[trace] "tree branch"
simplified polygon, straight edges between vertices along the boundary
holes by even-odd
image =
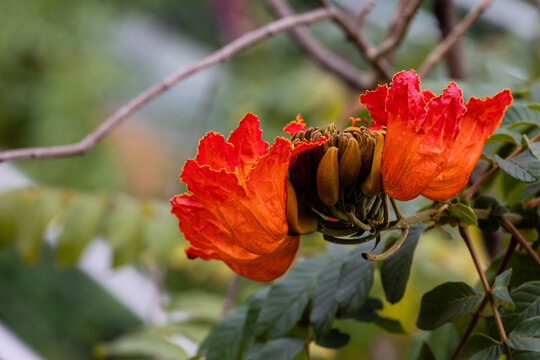
[[[529,244],[523,236],[518,230],[508,219],[501,215],[500,220],[501,224],[507,231],[511,233],[513,237],[514,237],[529,254],[540,267],[540,258],[533,248]]]
[[[363,23],[367,15],[371,10],[374,7],[376,0],[368,0],[362,7],[356,17],[355,22],[357,27],[360,27]]]
[[[26,148],[10,150],[0,152],[0,162],[9,160],[35,158],[63,157],[84,154],[91,149],[116,126],[146,104],[184,79],[204,69],[227,60],[237,53],[275,34],[301,25],[305,25],[335,16],[334,10],[330,8],[321,8],[299,15],[285,17],[253,31],[249,32],[213,53],[190,66],[179,70],[143,92],[122,107],[103,122],[92,132],[80,141],[72,144],[58,146]]]
[[[336,75],[354,90],[364,91],[372,86],[373,80],[367,74],[363,74],[346,60],[326,48],[304,28],[290,28],[289,33],[293,39],[306,54],[309,58],[323,68]],[[265,0],[267,6],[274,15],[279,18],[283,18],[288,16],[295,15],[292,9],[284,0]]]
[[[239,279],[239,274],[233,273],[228,283],[227,288],[226,296],[219,316],[217,321],[220,322],[227,315],[231,308],[233,303],[234,298],[236,294],[236,291]]]
[[[425,78],[432,69],[449,50],[455,43],[465,32],[481,14],[493,0],[481,0],[463,19],[460,23],[457,24],[443,41],[430,53],[419,67],[417,72],[421,78]]]
[[[376,54],[374,54],[374,58],[387,57],[391,57],[392,53],[397,49],[404,38],[409,25],[421,4],[423,0],[401,0],[400,4],[398,5],[391,24],[384,39],[377,49]]]
[[[320,1],[327,9],[332,11],[332,17],[335,23],[342,28],[347,37],[358,49],[363,56],[375,69],[385,82],[390,81],[393,75],[393,69],[389,62],[385,59],[376,59],[375,57],[377,50],[375,46],[358,34],[356,26],[353,20],[349,19],[348,15],[340,9],[336,7],[326,0],[322,0]]]

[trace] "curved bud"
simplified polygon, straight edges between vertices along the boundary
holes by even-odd
[[[332,146],[328,148],[322,157],[317,168],[317,192],[320,199],[323,203],[329,206],[333,206],[337,203],[339,196],[339,172],[338,153],[339,151],[337,147]]]
[[[339,160],[339,177],[341,185],[346,187],[351,185],[357,180],[360,173],[361,165],[361,157],[359,148],[358,143],[354,138],[349,138],[348,143],[342,155]]]
[[[301,235],[311,233],[316,231],[318,225],[316,215],[302,212],[298,209],[298,204],[296,192],[288,176],[286,182],[287,199],[286,208],[286,216],[290,231],[289,232],[290,234]]]
[[[384,135],[379,132],[374,132],[373,134],[376,140],[375,148],[373,152],[373,158],[371,166],[371,170],[367,178],[362,182],[361,189],[364,194],[369,197],[372,197],[382,192],[381,173],[381,169],[382,157],[384,145]]]

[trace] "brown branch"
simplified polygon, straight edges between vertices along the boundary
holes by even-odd
[[[357,27],[360,27],[364,22],[367,15],[372,9],[375,5],[376,0],[368,0],[362,7],[359,12],[356,16],[355,22]]]
[[[426,58],[423,63],[419,66],[418,73],[421,78],[425,78],[432,69],[449,50],[455,43],[465,32],[481,14],[493,0],[481,0],[463,19],[463,20],[454,27],[450,33]]]
[[[527,208],[536,208],[539,204],[540,206],[540,197],[538,197],[533,199],[532,199],[527,202],[525,206]]]
[[[501,339],[501,343],[504,345],[507,357],[511,360],[511,352],[508,346],[505,342],[507,337],[505,330],[495,304],[491,296],[491,288],[484,273],[480,260],[472,243],[468,230],[466,228],[460,226],[459,231],[470,253],[479,276],[482,284],[486,292],[485,296],[490,305],[492,309],[493,314],[499,333]]]
[[[479,179],[469,187],[466,191],[462,193],[460,199],[464,201],[468,201],[485,182],[499,169],[498,165],[494,164],[492,168],[487,172]],[[506,157],[505,160],[508,160],[518,155],[526,149],[528,148],[520,145],[516,150]],[[540,133],[539,133],[530,139],[531,143],[540,140]]]
[[[355,45],[362,55],[375,69],[384,82],[390,81],[393,75],[393,69],[389,62],[385,59],[379,59],[375,58],[377,51],[376,47],[358,33],[356,25],[345,12],[331,4],[328,0],[320,0],[321,3],[328,9],[332,11],[332,17],[335,23],[342,28],[348,39],[350,41]]]
[[[230,279],[228,283],[226,295],[222,308],[222,309],[218,318],[218,322],[220,322],[227,315],[231,308],[233,303],[234,298],[236,294],[236,291],[239,279],[239,275],[237,274],[233,274]]]
[[[465,343],[474,329],[488,301],[487,297],[484,297],[477,309],[476,309],[468,326],[456,347],[448,360],[455,360],[458,356],[462,349]],[[499,266],[495,275],[490,283],[490,286],[493,286],[496,277],[504,271],[510,260],[517,246],[517,242],[514,237],[512,237],[508,248]]]
[[[294,27],[308,24],[332,17],[334,13],[333,8],[321,8],[303,14],[287,17],[273,22],[256,30],[249,32],[213,53],[190,66],[177,71],[140,94],[113,114],[103,122],[92,132],[80,141],[72,144],[58,146],[26,148],[10,150],[0,152],[0,162],[19,159],[54,157],[63,157],[84,154],[92,148],[116,126],[150,101],[169,89],[182,80],[204,69],[227,60],[237,53],[277,33],[288,30]]]
[[[423,0],[401,0],[397,8],[392,22],[386,34],[385,38],[379,46],[375,55],[374,58],[387,57],[391,57],[392,53],[397,49],[404,38],[409,25],[421,4]]]
[[[457,22],[457,14],[456,9],[452,0],[436,0],[434,4],[434,13],[438,21],[441,34],[443,39],[449,35]],[[446,60],[449,76],[456,79],[464,79],[467,77],[467,73],[464,56],[463,55],[463,48],[461,45],[460,38],[449,49],[446,55]]]
[[[373,81],[370,76],[361,72],[352,65],[346,60],[326,48],[314,37],[305,29],[298,27],[289,29],[289,33],[293,39],[306,54],[309,58],[323,68],[336,75],[354,90],[363,91],[371,87]],[[279,18],[283,18],[288,16],[295,15],[292,9],[284,0],[265,0],[267,6],[274,15]]]
[[[509,232],[513,235],[520,244],[529,254],[540,267],[540,258],[536,252],[529,244],[527,241],[514,225],[503,215],[500,218],[501,225]]]

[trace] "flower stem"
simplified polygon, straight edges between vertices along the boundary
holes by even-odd
[[[363,252],[362,255],[363,258],[370,261],[381,261],[389,257],[397,251],[401,246],[404,242],[408,234],[408,227],[402,229],[402,233],[398,239],[388,250],[383,253],[378,255],[374,255],[367,252]]]
[[[540,258],[533,248],[529,244],[523,236],[518,230],[512,223],[509,219],[502,215],[500,219],[501,224],[507,231],[511,233],[514,237],[526,250],[540,267]]]

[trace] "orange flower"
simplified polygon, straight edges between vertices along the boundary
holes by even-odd
[[[291,157],[302,151],[318,145],[322,142],[304,142],[292,150],[290,141],[277,137],[272,147],[262,140],[257,117],[248,113],[240,122],[238,128],[231,132],[226,143],[222,135],[211,132],[200,140],[196,158],[187,160],[183,167],[180,179],[187,184],[188,193],[175,196],[171,199],[172,213],[178,217],[180,229],[190,244],[185,250],[188,257],[193,259],[198,257],[204,260],[216,259],[224,261],[231,269],[241,275],[254,280],[267,281],[277,278],[285,272],[295,257],[299,244],[299,236],[289,236],[286,214],[286,187],[285,180]]]
[[[410,200],[421,194],[431,199],[438,200],[448,199],[458,193],[466,184],[470,174],[480,156],[484,143],[499,125],[506,109],[513,101],[509,90],[504,90],[494,96],[483,99],[472,98],[463,106],[462,92],[454,82],[450,83],[438,97],[428,90],[420,91],[418,76],[412,70],[401,72],[395,75],[390,89],[385,85],[360,96],[360,100],[368,109],[376,127],[386,126],[386,134],[381,173],[384,192],[398,200]]]

